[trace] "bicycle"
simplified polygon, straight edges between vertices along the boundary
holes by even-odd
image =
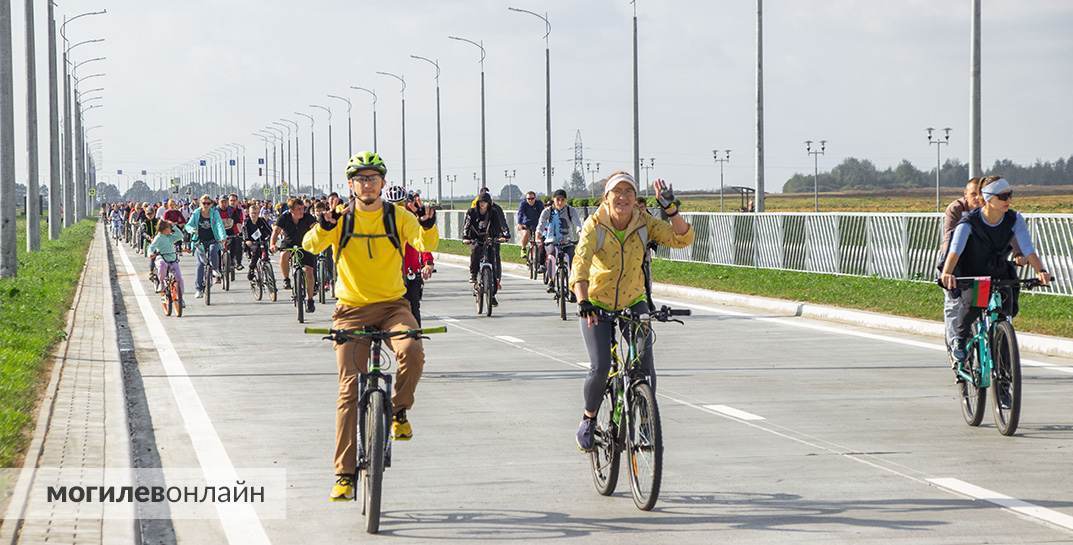
[[[183,313],[183,295],[178,283],[173,272],[169,269],[163,282],[163,288],[161,293],[162,301],[162,306],[166,316],[171,316],[174,308],[177,317],[182,317]],[[179,254],[176,254],[176,264],[179,260]],[[163,258],[158,256],[159,260]]]
[[[298,323],[304,323],[306,293],[305,275],[302,259],[304,252],[300,246],[295,246],[290,248],[283,248],[283,250],[291,253],[291,261],[290,265],[292,282],[292,302],[297,308]]]
[[[654,391],[640,364],[653,321],[684,323],[673,316],[689,316],[692,311],[664,306],[659,310],[649,313],[635,314],[628,309],[613,312],[598,310],[599,319],[612,322],[611,347],[612,363],[599,412],[595,417],[594,446],[590,458],[595,488],[600,495],[609,496],[613,494],[617,484],[621,454],[627,452],[632,497],[637,508],[647,511],[653,508],[658,498],[661,484],[663,447],[660,418]],[[625,345],[619,343],[616,332],[621,328]]]
[[[212,243],[206,244],[202,242],[199,242],[205,255],[204,291],[204,297],[206,306],[211,306],[211,289],[215,281],[215,277],[219,276],[219,272],[212,265],[211,253],[210,249]]]
[[[327,292],[330,292],[332,297],[335,297],[334,275],[331,258],[328,255],[327,251],[320,253],[317,257],[316,266],[314,270],[315,286],[321,305],[326,303]]]
[[[476,301],[478,315],[484,314],[488,317],[492,317],[492,300],[497,293],[494,265],[494,247],[505,239],[488,239],[484,241],[475,243],[481,246],[482,255],[478,268],[477,281],[474,287],[474,294]]]
[[[260,254],[257,266],[254,269],[254,280],[250,284],[252,294],[257,301],[262,300],[266,289],[269,291],[272,302],[277,301],[278,291],[274,275],[272,264],[269,258],[270,254],[267,244],[261,244],[258,250]]]
[[[539,258],[539,252],[535,234],[531,232],[527,246],[526,259],[530,280],[536,280],[539,274],[539,269],[540,265]]]
[[[549,270],[554,269],[555,272],[549,278],[550,282],[553,282],[553,289],[554,297],[558,305],[560,317],[563,321],[567,320],[567,303],[571,294],[568,283],[570,271],[569,270],[569,257],[565,250],[572,245],[554,245],[557,251],[548,251],[548,257],[553,263],[546,268]]]
[[[221,256],[222,288],[225,291],[229,291],[231,282],[235,280],[235,270],[231,255],[230,246],[237,237],[236,235],[228,235],[222,243]]]
[[[1022,382],[1019,349],[1013,324],[1003,310],[1002,288],[1014,288],[1021,286],[1029,290],[1041,285],[1038,279],[1019,280],[991,278],[987,306],[971,327],[972,334],[965,347],[966,361],[954,368],[958,379],[956,387],[964,419],[969,426],[979,426],[982,421],[988,388],[992,389],[993,416],[997,428],[1003,436],[1012,436],[1018,427],[1021,408]],[[957,277],[959,287],[970,287],[974,280],[985,280],[968,277]],[[969,296],[963,291],[962,296]]]
[[[358,427],[357,464],[353,481],[362,483],[362,513],[365,517],[365,530],[373,535],[379,531],[381,508],[383,471],[391,465],[391,437],[388,431],[393,412],[389,393],[392,387],[392,376],[386,372],[390,367],[390,358],[384,364],[382,342],[391,338],[404,337],[423,339],[430,334],[447,332],[446,326],[398,331],[383,331],[372,328],[349,330],[305,327],[305,334],[325,335],[322,339],[342,343],[362,339],[369,339],[371,343],[367,373],[360,375],[358,386]]]

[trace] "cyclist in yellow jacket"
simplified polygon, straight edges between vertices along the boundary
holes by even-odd
[[[380,156],[373,152],[361,152],[350,159],[346,172],[353,198],[341,214],[332,209],[323,213],[318,223],[304,236],[302,248],[317,255],[330,247],[337,258],[339,285],[336,292],[338,300],[333,316],[333,328],[350,330],[370,326],[387,331],[415,329],[419,327],[404,296],[406,291],[402,276],[403,250],[407,244],[422,252],[434,251],[439,241],[434,210],[429,206],[420,218],[403,208],[387,204],[381,198],[387,169]],[[332,501],[353,499],[357,438],[357,400],[359,375],[367,371],[370,343],[366,340],[336,344],[336,351],[339,380],[336,425],[335,471],[337,479],[330,496]],[[414,393],[424,365],[424,352],[420,339],[399,338],[386,341],[396,355],[398,367],[392,400],[394,410],[392,432],[395,441],[412,439],[412,427],[406,416],[414,401]],[[351,233],[344,233],[342,225],[352,225]]]
[[[584,223],[573,261],[569,284],[577,299],[582,335],[590,358],[590,367],[584,388],[584,414],[576,436],[578,447],[584,451],[592,451],[595,422],[611,364],[610,342],[613,323],[600,319],[598,309],[616,311],[628,308],[639,314],[648,312],[643,267],[648,241],[680,249],[694,242],[694,230],[681,218],[671,187],[658,179],[653,185],[659,201],[669,219],[669,223],[637,209],[637,186],[632,176],[624,171],[617,171],[609,176],[605,186],[603,203]],[[654,391],[656,383],[649,335],[641,362]]]

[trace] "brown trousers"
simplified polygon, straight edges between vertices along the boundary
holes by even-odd
[[[337,402],[335,468],[336,475],[353,474],[356,468],[357,440],[358,394],[359,375],[366,372],[370,353],[370,340],[360,340],[335,345],[339,378],[339,394]],[[395,301],[376,303],[360,307],[352,307],[340,304],[335,308],[332,327],[338,329],[354,329],[369,326],[392,331],[414,329],[418,327],[407,300],[401,299]],[[392,398],[394,413],[413,407],[414,393],[423,369],[424,355],[421,340],[402,338],[384,341],[396,355],[397,367]]]

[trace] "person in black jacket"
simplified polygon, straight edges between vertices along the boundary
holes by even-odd
[[[242,228],[242,236],[250,255],[249,271],[247,275],[248,280],[254,281],[255,271],[262,253],[263,247],[267,247],[270,238],[272,234],[272,228],[267,220],[260,216],[260,208],[257,206],[250,206],[248,210],[247,216]]]
[[[480,196],[476,205],[467,211],[463,232],[463,243],[472,246],[470,257],[470,282],[475,284],[481,256],[482,246],[478,243],[491,240],[493,244],[494,264],[494,270],[498,286],[501,276],[500,243],[509,239],[510,234],[502,210],[492,203],[490,195],[486,193]]]

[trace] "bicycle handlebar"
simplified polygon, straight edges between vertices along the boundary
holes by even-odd
[[[350,330],[327,328],[308,327],[304,328],[304,333],[309,334],[322,335],[326,335],[333,338],[340,336],[347,337],[371,337],[388,338],[404,336],[410,336],[414,337],[431,334],[446,333],[448,327],[444,326],[394,331],[373,330],[359,329]]]
[[[1023,286],[1027,291],[1042,285],[1038,278],[1022,279],[1009,279],[989,278],[993,287],[1004,287]],[[978,277],[955,277],[958,288],[970,287]],[[1052,276],[1051,281],[1057,280]]]

